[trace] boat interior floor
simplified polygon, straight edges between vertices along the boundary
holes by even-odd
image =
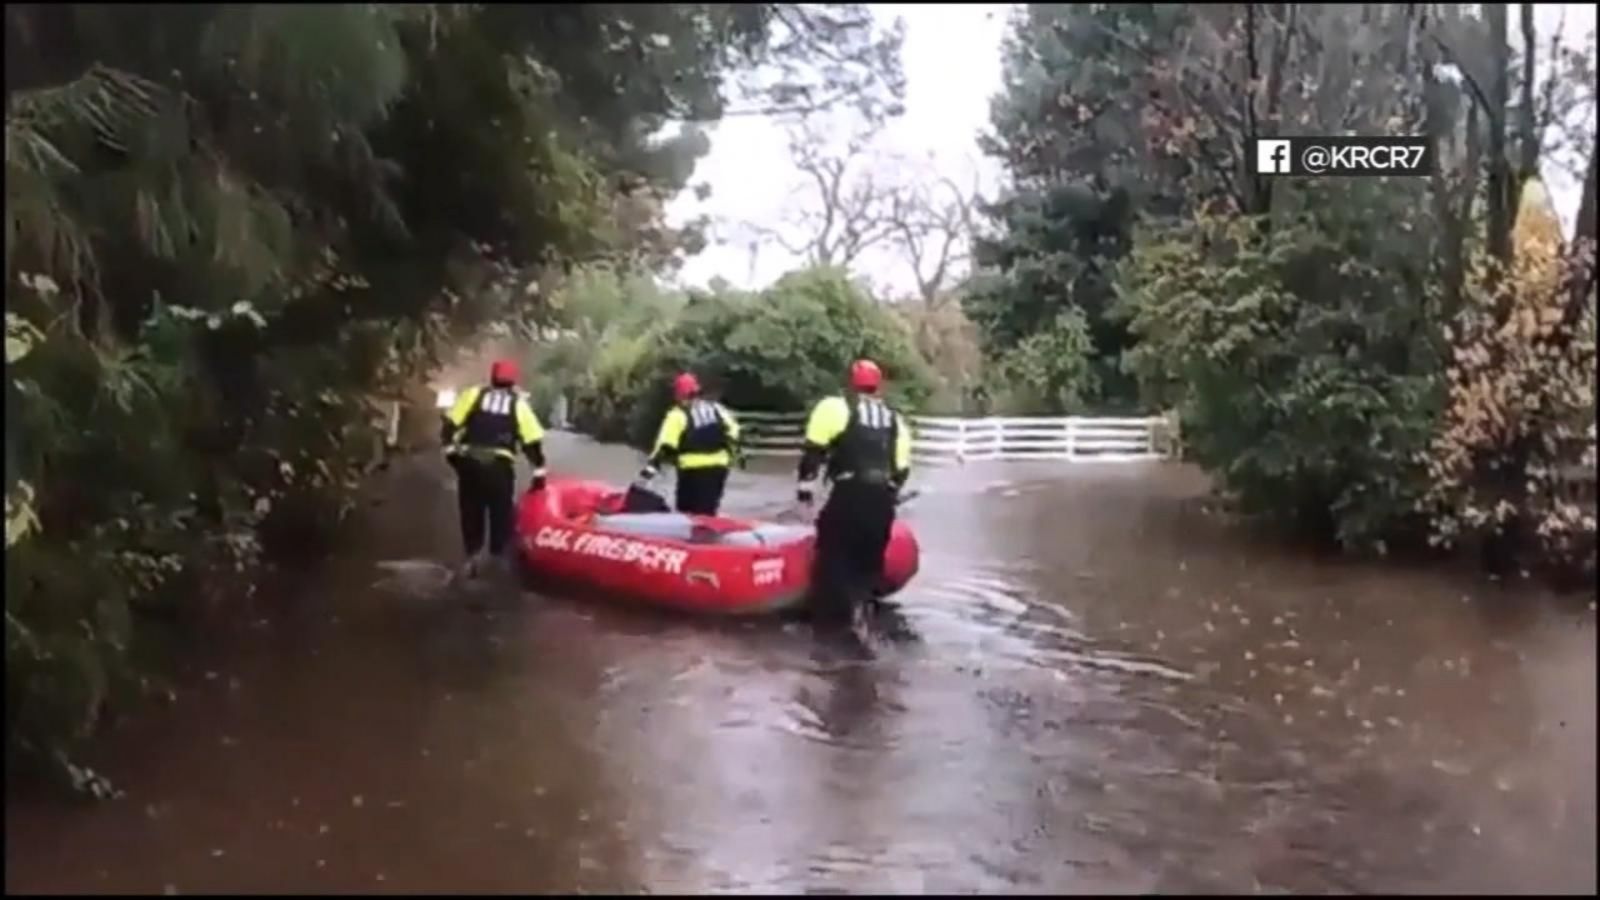
[[[590,526],[613,532],[678,541],[691,544],[758,547],[778,545],[794,541],[807,535],[811,529],[804,526],[765,523],[746,529],[725,531],[699,524],[689,515],[677,513],[622,513],[594,516]]]

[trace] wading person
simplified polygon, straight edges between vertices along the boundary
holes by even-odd
[[[832,490],[817,520],[817,552],[811,604],[819,622],[829,625],[851,625],[856,612],[865,610],[882,575],[883,561],[895,518],[897,498],[910,473],[911,434],[902,417],[879,398],[883,373],[873,361],[862,359],[851,365],[848,392],[818,401],[808,419],[798,474],[797,500],[808,509],[814,501],[820,470],[832,484]]]
[[[458,574],[469,578],[479,574],[487,527],[488,559],[501,560],[512,535],[515,486],[515,457],[519,449],[533,468],[532,490],[542,490],[545,482],[545,459],[542,446],[543,429],[526,396],[517,387],[518,374],[515,362],[500,359],[491,365],[489,384],[467,388],[445,414],[440,437],[448,460],[457,475],[460,523],[466,559]]]
[[[655,478],[662,463],[672,463],[677,469],[675,505],[678,512],[703,515],[717,515],[725,489],[730,467],[737,453],[740,428],[733,416],[720,404],[702,398],[699,382],[693,374],[683,372],[674,379],[674,403],[662,421],[651,457],[638,476],[639,484],[646,486]]]

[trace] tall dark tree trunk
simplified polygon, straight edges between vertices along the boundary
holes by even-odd
[[[1511,195],[1514,180],[1507,145],[1510,57],[1507,36],[1507,9],[1505,4],[1485,4],[1484,12],[1489,28],[1489,77],[1487,119],[1489,164],[1488,168],[1487,247],[1492,258],[1503,267],[1509,266],[1513,254],[1511,240],[1513,202]]]
[[[1580,241],[1587,241],[1592,245],[1597,235],[1596,210],[1597,198],[1597,160],[1600,160],[1600,147],[1592,147],[1586,177],[1575,227],[1575,244]]]
[[[1489,146],[1487,247],[1497,266],[1492,275],[1491,290],[1510,277],[1515,251],[1512,238],[1523,185],[1538,174],[1540,143],[1534,108],[1536,36],[1531,5],[1522,6],[1519,17],[1522,50],[1515,162],[1508,144],[1511,58],[1508,41],[1507,7],[1503,4],[1488,4],[1483,8],[1489,31],[1491,65],[1488,112],[1490,123]],[[1486,473],[1495,493],[1516,510],[1486,545],[1486,564],[1497,574],[1506,574],[1519,563],[1532,538],[1532,528],[1525,515],[1528,467],[1534,451],[1532,435],[1517,435],[1499,458],[1499,466]],[[1515,313],[1518,287],[1498,293],[1494,319],[1503,324]],[[1564,344],[1571,328],[1554,335],[1554,343]]]
[[[1512,186],[1510,221],[1513,229],[1520,204],[1522,188],[1528,180],[1537,177],[1541,146],[1534,105],[1535,89],[1536,38],[1533,5],[1525,3],[1520,6],[1520,28],[1523,46],[1522,69],[1522,82],[1520,86],[1520,106],[1518,112],[1518,163],[1515,182]]]
[[[1432,178],[1432,191],[1436,217],[1439,224],[1438,251],[1442,289],[1440,308],[1432,312],[1443,322],[1453,318],[1461,308],[1465,281],[1466,242],[1480,182],[1481,150],[1480,106],[1469,96],[1464,100],[1452,94],[1439,77],[1440,56],[1438,44],[1423,37],[1418,46],[1424,89],[1424,130],[1439,153],[1440,167]],[[1427,6],[1419,26],[1426,30],[1445,17],[1437,10]],[[1448,168],[1443,165],[1446,148],[1460,151],[1459,164]]]
[[[1597,228],[1596,192],[1600,185],[1597,181],[1597,166],[1600,162],[1600,147],[1593,147],[1591,151],[1573,239],[1568,249],[1569,266],[1568,273],[1569,283],[1563,311],[1562,326],[1555,333],[1565,342],[1575,335],[1589,297],[1593,293],[1596,274]]]

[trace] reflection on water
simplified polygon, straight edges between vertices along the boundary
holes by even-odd
[[[876,643],[868,655],[791,623],[693,621],[628,608],[503,591],[475,612],[446,583],[458,552],[443,465],[396,467],[371,508],[370,554],[282,595],[269,636],[217,651],[170,710],[149,713],[109,737],[98,762],[127,796],[91,811],[23,797],[7,802],[7,890],[258,891],[1157,891],[1592,890],[1595,886],[1595,635],[1592,614],[1566,614],[1535,596],[1440,574],[1318,560],[1252,546],[1202,513],[1194,474],[1166,465],[983,465],[924,474],[924,495],[908,509],[924,547],[922,574],[898,599],[917,641]],[[736,475],[725,507],[770,516],[788,506],[790,462]],[[559,437],[552,456],[579,474],[624,480],[637,469],[638,455]]]

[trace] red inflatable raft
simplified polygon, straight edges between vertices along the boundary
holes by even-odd
[[[543,491],[527,493],[520,499],[517,517],[517,545],[526,570],[539,581],[556,580],[666,607],[698,612],[747,614],[779,611],[802,602],[810,582],[815,536],[812,526],[661,512],[623,513],[626,493],[600,482],[551,477]],[[890,595],[904,586],[918,570],[919,552],[914,535],[904,523],[897,521],[885,557],[885,572],[879,595]]]

